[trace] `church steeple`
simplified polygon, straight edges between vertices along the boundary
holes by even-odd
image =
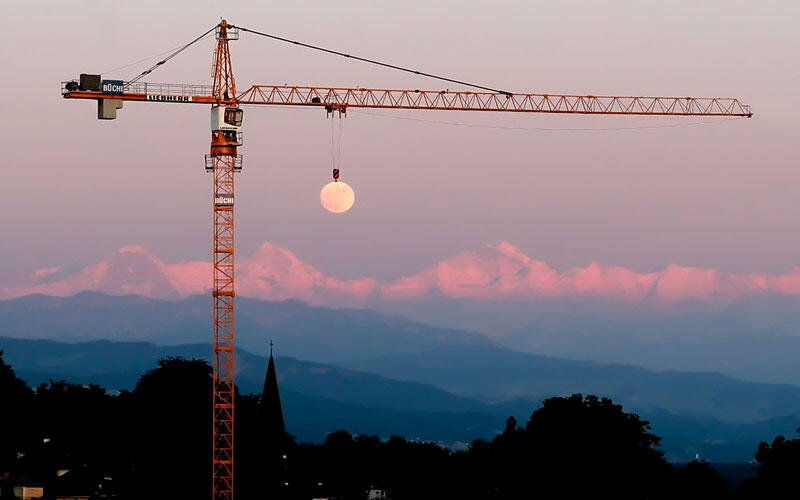
[[[270,353],[266,375],[262,393],[261,401],[264,429],[269,439],[273,439],[277,442],[281,442],[285,434],[285,428],[279,391],[273,355],[273,344],[270,340]]]
[[[283,490],[287,484],[287,477],[288,457],[292,443],[292,437],[286,433],[273,352],[273,344],[270,340],[270,351],[265,379],[260,404],[260,437],[261,457],[259,461],[259,481],[263,489],[262,494],[252,497],[277,498],[287,498],[287,494]]]

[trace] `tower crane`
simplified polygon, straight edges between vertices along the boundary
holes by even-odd
[[[88,99],[97,101],[97,119],[114,119],[125,101],[176,104],[202,104],[211,106],[210,135],[210,151],[205,156],[205,168],[213,177],[213,279],[211,292],[213,299],[213,381],[212,500],[233,500],[234,482],[235,285],[234,278],[234,180],[242,168],[242,156],[237,152],[242,143],[243,105],[270,105],[316,107],[344,116],[349,108],[477,111],[605,115],[753,117],[750,107],[733,98],[611,96],[513,93],[472,84],[354,56],[229,24],[223,20],[217,25],[130,81],[103,79],[101,75],[81,74],[79,79],[62,83],[62,96],[68,99]],[[481,91],[355,88],[276,85],[253,85],[242,91],[237,89],[228,41],[239,39],[240,30],[246,32],[350,58],[471,87],[476,87]],[[150,83],[139,81],[146,75],[214,30],[216,39],[212,85]]]

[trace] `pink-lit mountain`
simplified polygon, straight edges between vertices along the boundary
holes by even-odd
[[[608,299],[627,303],[648,302],[672,302],[692,300],[707,302],[733,300],[751,296],[800,295],[800,266],[779,275],[756,273],[731,274],[716,269],[688,267],[672,264],[659,271],[648,273],[594,263],[587,266],[560,271],[527,255],[510,243],[503,242],[498,245],[460,253],[416,274],[387,283],[370,278],[345,280],[327,275],[299,258],[289,250],[270,243],[264,243],[252,254],[237,260],[237,294],[268,300],[299,299],[315,305],[344,305],[363,306],[371,303],[424,299],[428,297],[493,301],[531,301],[539,299],[584,298]],[[100,261],[73,272],[56,267],[39,269],[21,278],[0,284],[0,298],[7,299],[36,293],[65,297],[88,289],[114,295],[134,294],[157,298],[174,299],[207,292],[211,277],[211,265],[207,262],[194,261],[167,264],[141,246],[125,246]]]

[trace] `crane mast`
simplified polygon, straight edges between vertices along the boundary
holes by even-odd
[[[217,46],[214,57],[213,96],[216,100],[211,109],[211,141],[210,152],[206,159],[206,168],[213,176],[213,415],[212,500],[233,500],[234,486],[235,336],[235,284],[234,223],[235,175],[241,166],[241,158],[238,151],[242,113],[230,99],[236,95],[236,91],[228,41],[238,38],[238,32],[229,29],[226,22],[222,21],[216,31]]]
[[[213,279],[212,286],[213,308],[213,375],[212,500],[234,500],[235,323],[234,190],[236,174],[241,171],[242,157],[237,150],[242,144],[241,130],[243,113],[239,106],[247,104],[317,107],[342,114],[351,108],[477,111],[577,114],[668,116],[707,116],[752,117],[751,107],[734,98],[656,97],[513,93],[498,91],[480,92],[443,90],[348,88],[277,85],[254,85],[237,94],[228,41],[239,38],[239,28],[223,20],[218,25],[130,81],[103,80],[100,75],[82,74],[79,80],[62,82],[63,98],[96,100],[99,119],[114,119],[125,101],[201,104],[211,105],[211,146],[205,157],[205,168],[213,177]],[[138,80],[212,31],[216,33],[212,85],[166,84],[142,82]],[[262,34],[245,28],[240,28],[251,33]]]

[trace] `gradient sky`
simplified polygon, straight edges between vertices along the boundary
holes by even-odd
[[[0,273],[93,262],[122,245],[141,244],[169,262],[209,259],[211,237],[210,178],[202,169],[209,143],[207,106],[126,103],[115,122],[97,121],[94,103],[64,101],[58,83],[88,71],[129,80],[147,64],[108,71],[188,42],[224,16],[232,23],[511,91],[737,97],[753,107],[755,118],[681,127],[622,131],[515,131],[434,124],[405,118],[490,126],[545,128],[602,128],[697,123],[697,118],[636,118],[445,112],[352,111],[343,123],[341,177],[356,188],[356,206],[345,216],[325,213],[318,203],[319,190],[330,178],[331,123],[320,110],[250,107],[245,112],[244,170],[237,185],[237,244],[246,255],[267,241],[286,247],[327,274],[346,279],[368,276],[386,280],[413,273],[457,252],[507,241],[560,270],[597,261],[649,272],[671,263],[741,272],[780,273],[800,263],[798,140],[800,133],[799,3],[795,1],[618,1],[612,2],[450,1],[226,2],[133,2],[29,1],[5,5],[1,38],[5,119],[0,124],[3,152],[0,204],[4,235],[0,240]],[[255,83],[443,89],[456,87],[245,35],[231,45],[239,88]],[[213,40],[208,38],[147,78],[151,82],[209,83]]]

